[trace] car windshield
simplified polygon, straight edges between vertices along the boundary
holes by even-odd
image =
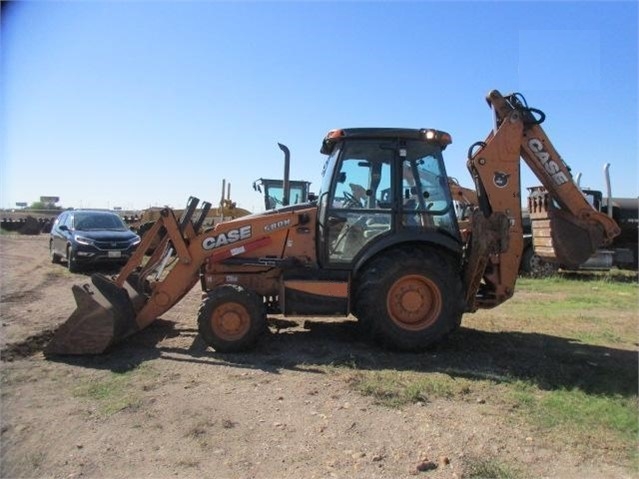
[[[126,230],[126,227],[120,217],[114,214],[92,213],[85,213],[79,212],[74,215],[74,225],[76,230],[81,230],[85,231],[90,230]]]

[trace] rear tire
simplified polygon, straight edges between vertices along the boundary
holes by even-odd
[[[199,332],[206,343],[217,351],[224,353],[246,351],[253,347],[262,333],[266,330],[266,313],[262,297],[253,292],[236,285],[222,285],[210,291],[202,303],[198,315]]]
[[[375,259],[364,269],[356,288],[355,309],[362,324],[362,330],[370,332],[375,340],[386,347],[404,351],[421,351],[439,341],[459,327],[464,309],[464,299],[461,275],[452,258],[447,254],[435,249],[423,250],[415,247],[392,250]]]

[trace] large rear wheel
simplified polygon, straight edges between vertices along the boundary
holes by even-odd
[[[218,352],[237,352],[247,350],[254,346],[260,336],[266,329],[266,315],[262,297],[253,292],[236,285],[224,285],[211,290],[202,303],[198,316],[199,331],[204,341]]]
[[[451,256],[436,249],[400,248],[386,253],[375,259],[363,271],[356,288],[356,311],[365,331],[370,331],[375,339],[383,345],[395,349],[407,351],[423,350],[444,337],[459,326],[463,312],[463,291],[460,273]]]

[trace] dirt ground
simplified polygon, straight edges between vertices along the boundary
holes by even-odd
[[[382,406],[351,388],[349,373],[337,366],[351,363],[369,369],[428,370],[428,362],[437,360],[438,351],[421,354],[393,354],[356,340],[350,321],[277,321],[253,353],[223,355],[206,348],[197,337],[196,316],[199,305],[199,287],[150,327],[102,356],[46,359],[41,351],[55,329],[75,308],[70,285],[88,283],[89,275],[68,273],[64,266],[49,262],[46,235],[32,237],[5,235],[0,236],[2,384],[1,395],[1,478],[9,478],[369,478],[470,478],[469,464],[486,459],[520,467],[524,477],[599,478],[635,477],[630,468],[604,453],[549,441],[522,421],[514,421],[502,414],[500,402],[490,397],[472,397],[466,400],[437,399],[396,408]],[[467,328],[460,329],[460,342],[475,333]],[[468,350],[466,362],[472,362],[472,352]]]

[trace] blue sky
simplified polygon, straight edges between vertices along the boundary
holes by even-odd
[[[610,162],[614,196],[638,196],[637,2],[482,2],[423,1],[403,2],[122,2],[31,2],[3,3],[1,12],[0,208],[39,200],[40,196],[59,196],[61,207],[119,207],[133,209],[165,205],[182,208],[190,195],[219,203],[223,178],[231,183],[231,198],[244,208],[259,212],[262,201],[251,185],[259,177],[282,177],[283,157],[278,141],[291,148],[291,178],[311,181],[313,192],[319,188],[323,157],[319,152],[322,137],[332,128],[369,126],[432,127],[450,132],[454,142],[445,152],[448,173],[467,186],[473,185],[465,166],[468,147],[488,134],[493,123],[484,97],[492,89],[522,92],[530,105],[546,112],[545,130],[574,173],[582,173],[581,185],[604,189],[603,164]],[[538,184],[527,168],[523,166],[522,187]]]

